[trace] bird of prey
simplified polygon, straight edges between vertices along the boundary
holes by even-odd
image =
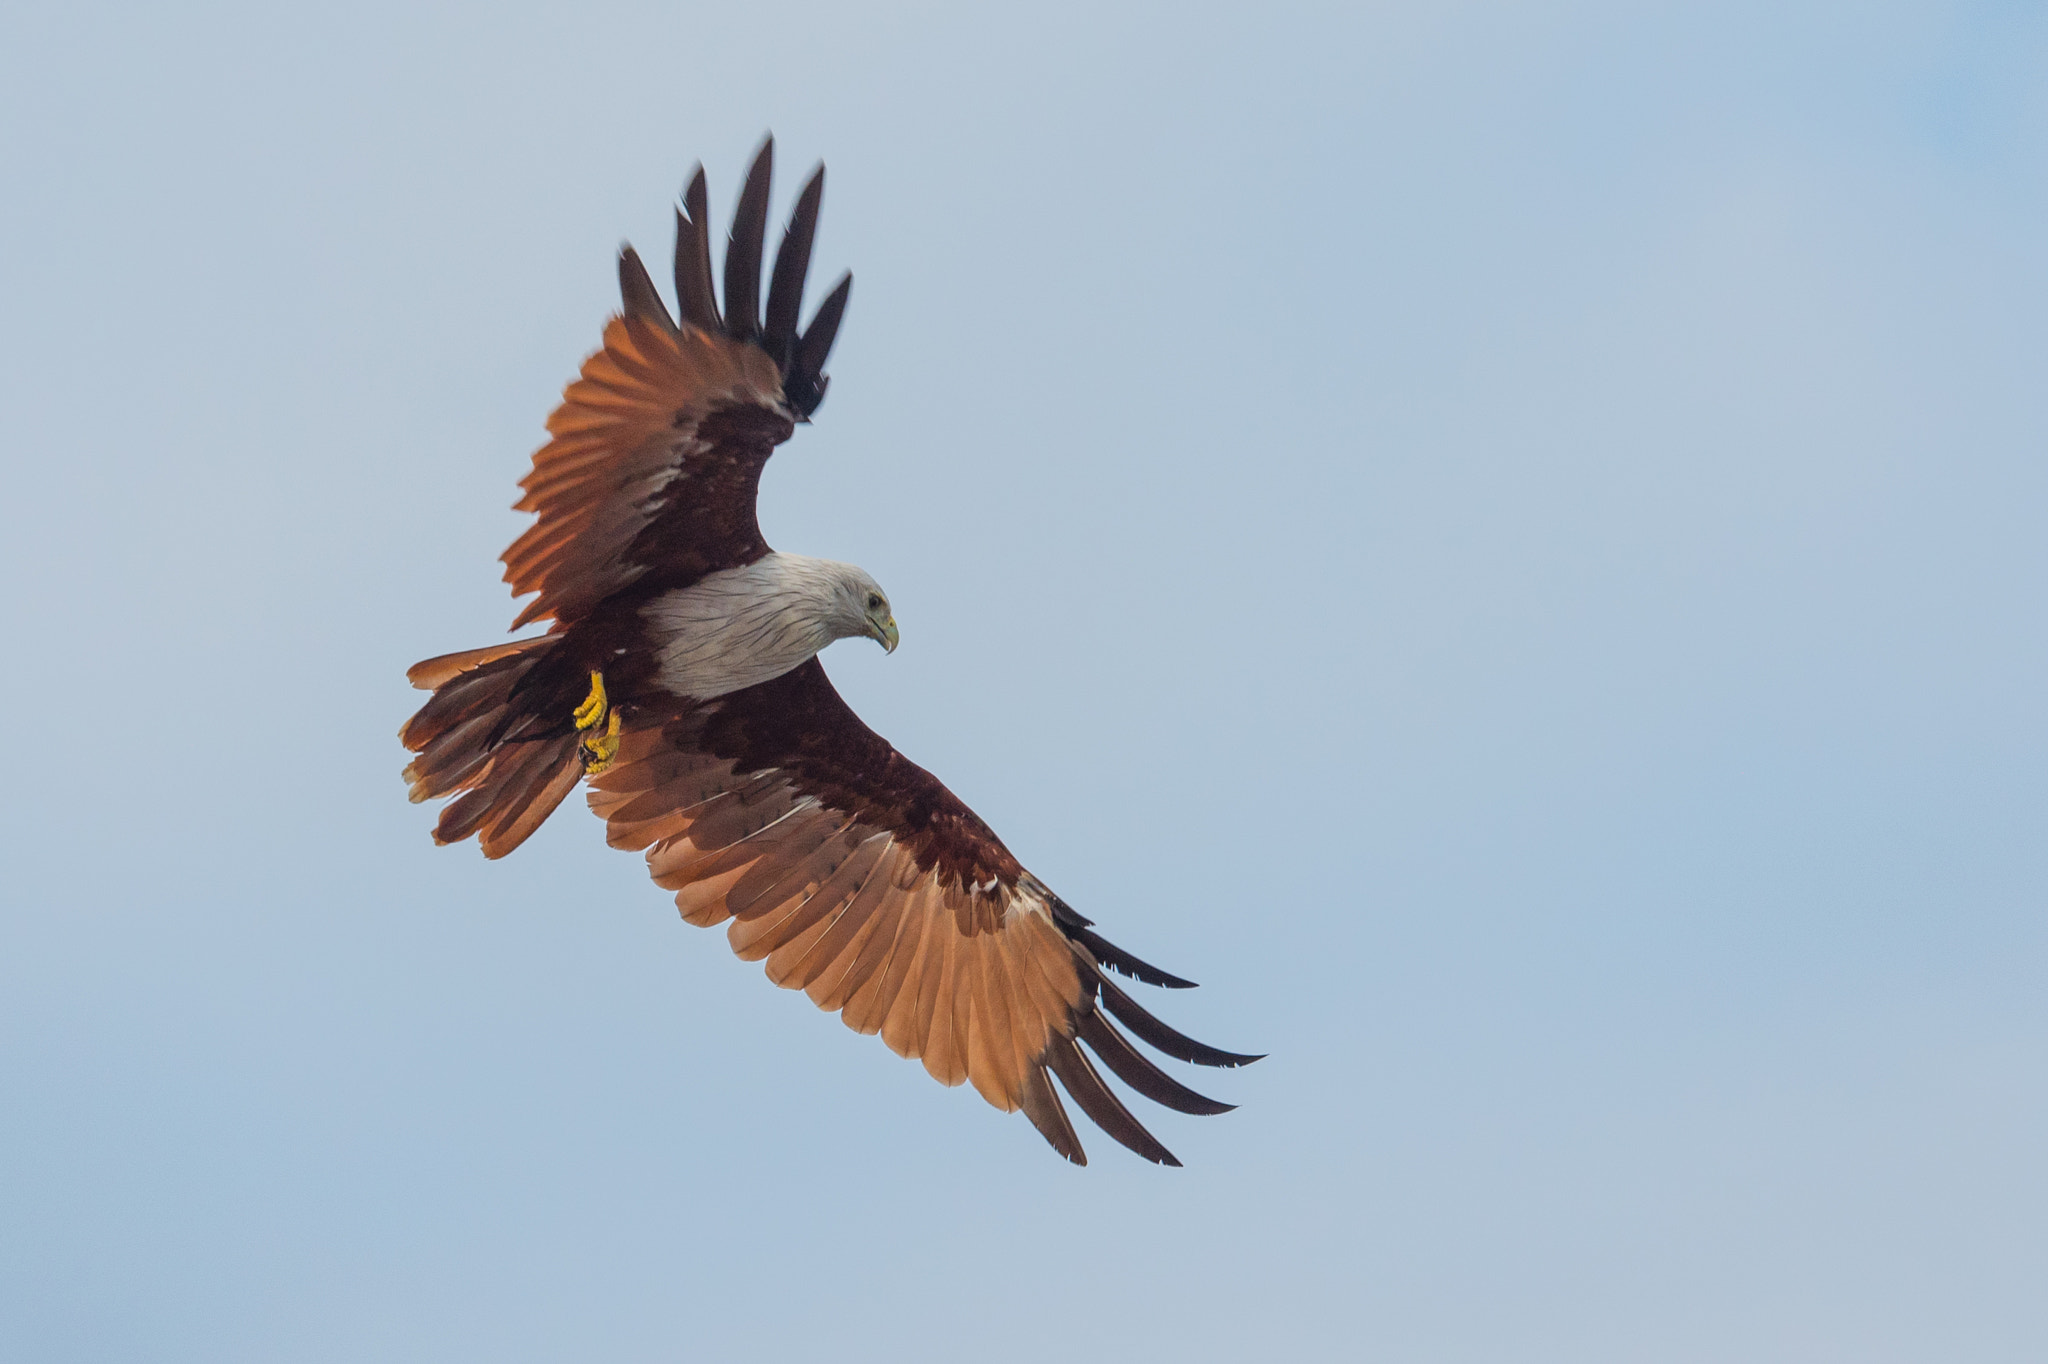
[[[429,659],[408,670],[411,683],[434,694],[402,728],[412,800],[448,797],[433,834],[442,845],[476,836],[486,857],[501,857],[523,842],[581,780],[614,848],[644,851],[651,874],[692,925],[725,925],[735,953],[925,1068],[947,1086],[967,1081],[997,1109],[1022,1112],[1057,1152],[1079,1165],[1087,1160],[1051,1075],[1093,1123],[1146,1160],[1178,1164],[1107,1085],[1088,1053],[1140,1095],[1185,1114],[1228,1111],[1167,1075],[1117,1027],[1182,1062],[1231,1067],[1259,1059],[1202,1045],[1157,1020],[1110,977],[1113,972],[1164,988],[1191,985],[1113,945],[1020,863],[963,801],[862,723],[837,694],[816,656],[833,641],[865,636],[893,653],[900,638],[887,593],[859,567],[771,550],[756,521],[757,484],[769,455],[816,411],[828,387],[823,368],[851,292],[843,276],[800,332],[800,307],[823,190],[823,166],[804,184],[760,299],[773,144],[765,141],[746,176],[724,255],[722,308],[713,284],[704,172],[697,168],[677,214],[674,318],[631,246],[620,251],[621,307],[554,413],[515,508],[538,517],[501,557],[515,598],[534,593],[512,625],[548,622],[546,634]]]

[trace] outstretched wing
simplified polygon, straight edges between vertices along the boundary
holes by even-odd
[[[796,325],[822,190],[823,167],[806,184],[777,256],[764,320],[758,315],[763,238],[772,163],[772,139],[764,143],[749,172],[726,253],[726,312],[721,318],[711,280],[704,172],[697,168],[677,215],[676,283],[683,321],[673,320],[636,252],[626,246],[618,262],[624,311],[606,326],[603,348],[589,358],[547,424],[552,438],[536,455],[516,509],[538,513],[538,519],[503,555],[514,596],[536,593],[512,627],[547,618],[572,624],[611,594],[648,578],[661,587],[684,587],[710,572],[751,562],[767,552],[754,511],[760,471],[771,453],[821,402],[828,380],[822,372],[850,292],[851,275],[843,277],[800,336]]]
[[[592,780],[591,807],[606,819],[612,846],[645,851],[653,878],[675,894],[684,919],[704,927],[728,921],[731,946],[745,960],[765,960],[768,976],[923,1064],[943,1084],[971,1083],[988,1102],[1008,1112],[1021,1108],[1050,1145],[1076,1164],[1086,1159],[1049,1074],[1097,1125],[1147,1160],[1179,1164],[1107,1087],[1083,1047],[1139,1094],[1184,1113],[1214,1114],[1230,1108],[1183,1087],[1135,1048],[1116,1023],[1167,1055],[1204,1065],[1236,1066],[1258,1058],[1204,1047],[1156,1020],[1111,981],[1109,970],[1170,988],[1190,985],[1115,948],[1018,863],[987,826],[951,792],[860,722],[813,659],[784,676],[724,697],[630,719],[616,766]]]

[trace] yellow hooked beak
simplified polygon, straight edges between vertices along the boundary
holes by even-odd
[[[872,635],[884,648],[886,653],[893,653],[898,645],[900,636],[897,624],[892,615],[878,621],[871,618]]]

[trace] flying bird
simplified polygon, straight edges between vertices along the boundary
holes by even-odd
[[[1097,1061],[1141,1096],[1186,1114],[1228,1111],[1165,1073],[1123,1031],[1172,1058],[1214,1067],[1260,1059],[1199,1044],[1158,1020],[1112,979],[1112,973],[1172,989],[1191,985],[1113,945],[1017,860],[985,823],[939,781],[865,726],[834,690],[817,656],[836,639],[869,638],[893,653],[900,637],[887,593],[859,567],[771,550],[756,521],[757,488],[765,462],[818,409],[828,387],[824,367],[849,299],[851,275],[842,276],[802,331],[798,324],[825,176],[820,165],[802,188],[760,298],[774,143],[766,140],[747,174],[723,257],[723,308],[713,282],[704,170],[696,169],[677,213],[674,317],[630,245],[617,262],[623,305],[552,416],[515,508],[538,517],[501,557],[515,599],[532,593],[511,628],[546,621],[545,634],[421,661],[407,678],[433,695],[401,729],[412,801],[449,797],[433,833],[441,845],[476,837],[486,857],[503,857],[526,839],[580,781],[614,848],[644,852],[651,874],[692,925],[724,925],[735,953],[925,1068],[947,1086],[968,1082],[995,1108],[1022,1112],[1059,1154],[1080,1165],[1087,1159],[1052,1077],[1086,1116],[1124,1146],[1153,1162],[1180,1164],[1104,1082]]]

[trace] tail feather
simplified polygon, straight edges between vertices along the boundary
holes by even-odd
[[[544,651],[530,651],[524,654],[489,660],[438,684],[433,695],[400,730],[401,741],[415,751],[428,751],[441,736],[482,714],[503,716],[514,687],[534,658]]]
[[[413,665],[407,672],[408,681],[417,688],[427,690],[437,689],[460,674],[505,657],[518,655],[543,646],[550,646],[557,641],[551,634],[438,656]]]
[[[409,798],[416,803],[462,790],[493,754],[489,736],[500,717],[497,712],[486,710],[440,735],[405,770],[405,778],[410,784]]]
[[[413,802],[456,795],[443,810],[433,835],[439,844],[458,842],[476,833],[485,856],[499,858],[517,847],[552,813],[583,773],[579,736],[565,726],[536,738],[507,738],[516,721],[532,718],[513,713],[520,680],[559,643],[559,636],[548,636],[452,654],[419,663],[407,672],[414,685],[435,693],[400,731],[401,740],[418,755],[404,772]]]
[[[576,737],[567,739],[567,758],[556,757],[551,766],[541,769],[547,774],[545,782],[526,795],[521,804],[501,803],[495,815],[480,831],[479,843],[484,853],[489,858],[501,857],[521,844],[552,813],[582,776],[582,764]]]

